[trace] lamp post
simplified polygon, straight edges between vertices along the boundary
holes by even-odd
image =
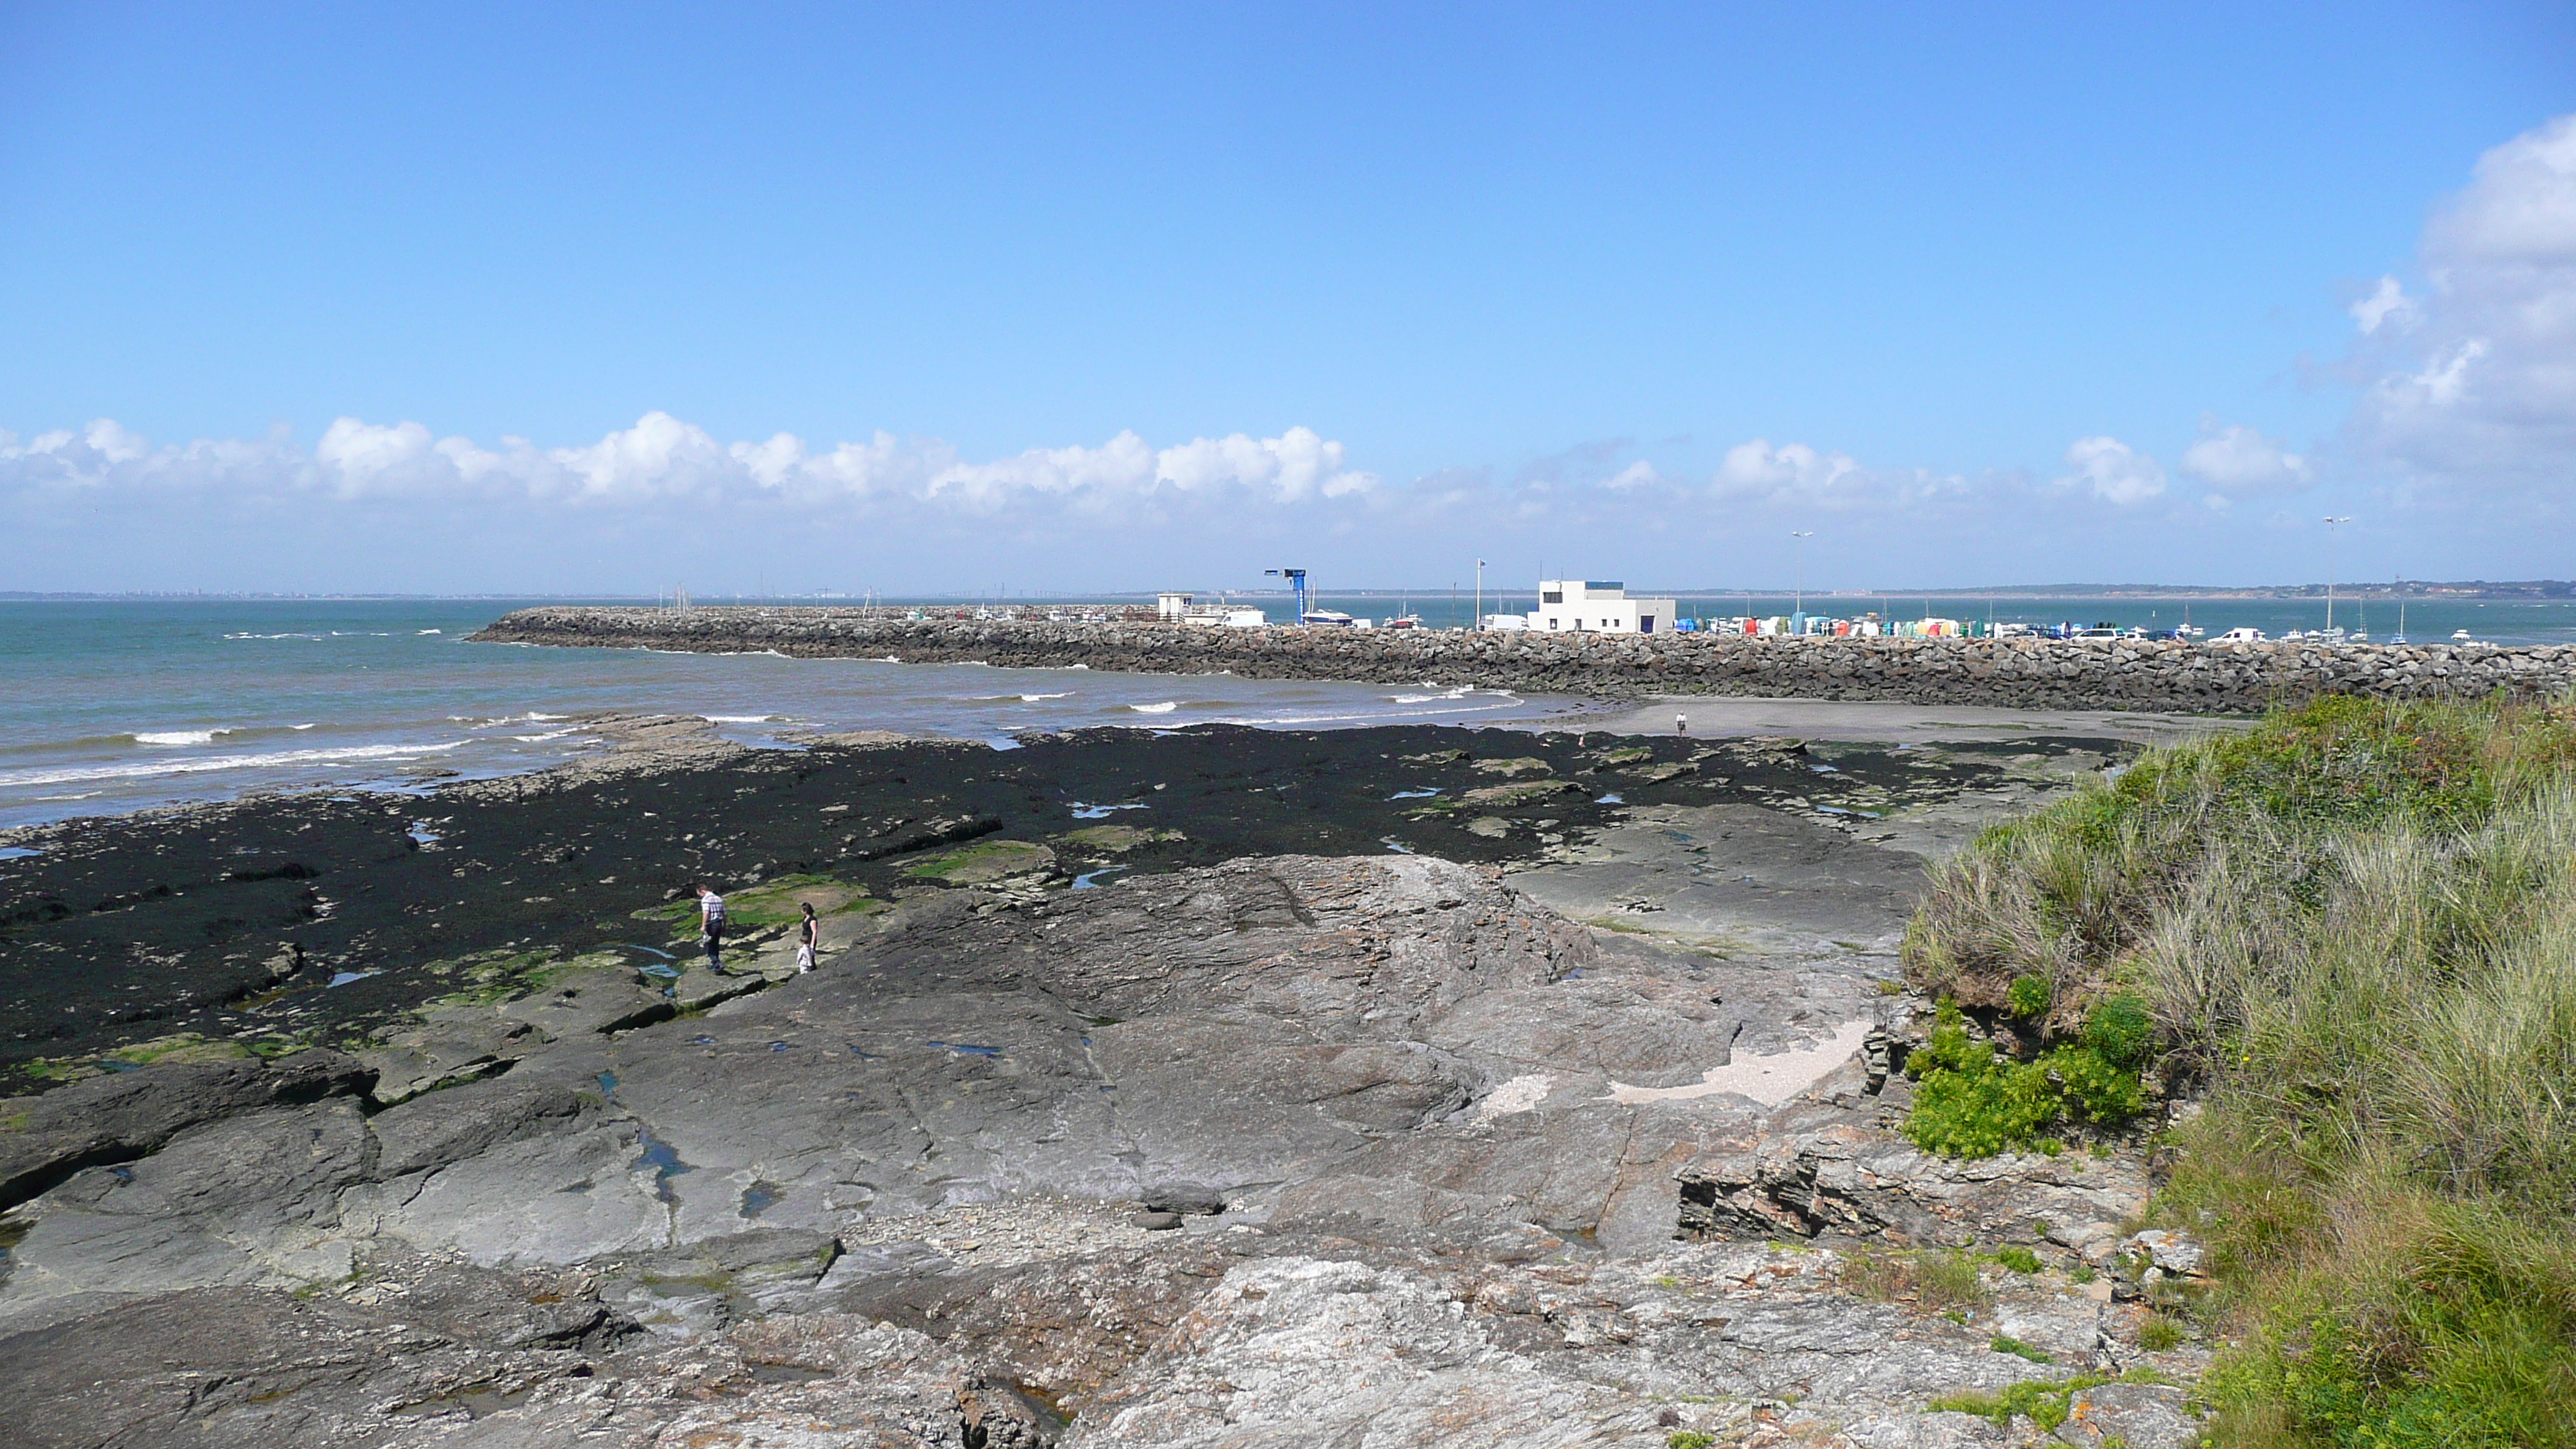
[[[1796,542],[1796,572],[1793,611],[1795,628],[1801,631],[1805,628],[1803,614],[1803,549],[1805,540],[1813,536],[1813,531],[1793,531],[1791,535]]]
[[[2326,583],[2326,630],[2331,631],[2334,627],[2334,583],[2336,526],[2344,522],[2352,521],[2350,516],[2325,516],[2322,521],[2328,526],[2329,534],[2328,559],[2328,571]]]
[[[1476,575],[1475,591],[1476,595],[1476,611],[1473,623],[1473,630],[1478,632],[1482,631],[1482,596],[1481,577],[1482,569],[1486,566],[1486,562],[1480,558],[1475,561]]]

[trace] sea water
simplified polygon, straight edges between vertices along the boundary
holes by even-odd
[[[521,600],[206,601],[0,601],[0,827],[282,788],[420,789],[437,780],[541,769],[603,745],[568,715],[601,710],[700,714],[727,738],[769,747],[800,730],[878,729],[1009,743],[1018,732],[1104,726],[1171,729],[1209,721],[1301,729],[1408,723],[1528,725],[1563,712],[1572,702],[1481,690],[1038,669],[463,643],[465,637]],[[2416,643],[2442,642],[2457,628],[2494,643],[2576,643],[2576,602],[2413,601],[2407,630]],[[2169,625],[2181,620],[2179,599],[1999,600],[1998,620]],[[2210,599],[2191,602],[2191,620],[2214,634],[2241,623],[2278,633],[2323,625],[2322,600]],[[1882,607],[1915,618],[1926,603],[1901,596],[1808,595],[1810,612],[1850,614]],[[2338,601],[2336,623],[2386,637],[2398,620],[2393,603]],[[1983,619],[1986,610],[1954,597],[1928,601],[1934,613]],[[1690,613],[1738,612],[1743,596],[1699,596]],[[1788,612],[1790,599],[1755,596],[1753,613]],[[1412,600],[1428,620],[1441,613],[1436,596]]]
[[[285,788],[419,789],[439,779],[494,776],[541,768],[603,747],[572,715],[608,710],[702,715],[722,736],[763,747],[802,730],[880,729],[1010,744],[1017,733],[1099,726],[1171,729],[1212,721],[1292,729],[1408,723],[1528,723],[1562,711],[1569,702],[1494,691],[1039,669],[464,643],[468,635],[519,603],[481,600],[241,601],[0,602],[0,827]]]

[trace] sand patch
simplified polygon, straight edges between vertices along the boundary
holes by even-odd
[[[1725,1093],[1743,1095],[1766,1107],[1776,1106],[1801,1092],[1838,1067],[1860,1050],[1871,1026],[1865,1019],[1842,1024],[1826,1042],[1810,1049],[1755,1056],[1739,1056],[1727,1065],[1710,1068],[1699,1083],[1663,1088],[1643,1088],[1612,1082],[1612,1100],[1629,1105],[1696,1098]]]

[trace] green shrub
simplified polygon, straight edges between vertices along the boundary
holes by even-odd
[[[2031,1249],[2020,1246],[2008,1246],[2001,1249],[1994,1255],[1995,1261],[2011,1271],[2026,1275],[2035,1275],[2041,1270],[2041,1262]]]
[[[2133,1071],[2145,1067],[2152,1057],[2156,1032],[2155,1023],[2145,1003],[2135,995],[2123,994],[2106,998],[2089,1009],[2081,1034],[2081,1042],[2113,1066]]]
[[[2015,978],[2008,987],[2007,998],[2012,1015],[2024,1018],[2035,1018],[2046,1012],[2054,997],[2054,987],[2047,977],[2035,974],[2025,974]]]
[[[2139,1339],[2141,1346],[2151,1352],[2164,1352],[2177,1346],[2185,1336],[2181,1326],[2168,1316],[2161,1314],[2151,1314],[2140,1326]]]
[[[1699,1431],[1678,1431],[1667,1436],[1666,1443],[1667,1449],[1712,1449],[1717,1441],[1713,1435]]]
[[[2067,1119],[2116,1126],[2143,1111],[2147,1098],[2138,1071],[2114,1065],[2089,1045],[2061,1046],[2028,1063],[2013,1062],[1967,1034],[1964,1016],[1955,1004],[1945,1001],[1936,1008],[1936,1024],[1928,1042],[1909,1057],[1907,1070],[1920,1078],[1904,1131],[1924,1151],[1965,1158],[1984,1158],[2009,1149],[2043,1149],[2058,1145],[2044,1140],[2042,1130]]]

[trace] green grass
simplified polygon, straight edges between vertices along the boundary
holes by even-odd
[[[1974,1254],[1963,1251],[1924,1251],[1882,1252],[1863,1249],[1851,1252],[1841,1263],[1839,1278],[1842,1287],[1860,1297],[1879,1302],[1909,1301],[1928,1311],[1953,1311],[1964,1317],[1987,1310],[1989,1303]]]
[[[1045,869],[1053,865],[1054,856],[1046,847],[1028,842],[1005,840],[986,840],[921,861],[907,868],[905,874],[914,878],[937,880],[951,884],[983,884],[1011,876]]]
[[[2074,1395],[2084,1390],[2112,1383],[2165,1383],[2163,1377],[2150,1371],[2133,1371],[2117,1376],[2086,1371],[2060,1381],[2019,1381],[1994,1394],[1973,1391],[1934,1399],[1926,1407],[1926,1412],[1961,1412],[1985,1418],[1999,1427],[2008,1427],[2015,1416],[2028,1417],[2042,1433],[2054,1430],[2068,1419]]]
[[[2576,708],[2481,703],[2408,705],[2334,698],[2272,717],[2247,734],[2147,754],[2115,782],[1984,835],[1934,874],[1906,941],[1909,981],[1950,1004],[1926,1050],[1911,1136],[1957,1152],[2038,1139],[2052,1093],[2072,1118],[2123,1106],[2124,1079],[2065,1070],[2067,1049],[2207,1100],[2205,1112],[2167,1134],[2180,1158],[2148,1215],[2208,1245],[2219,1288],[2201,1301],[2159,1305],[2200,1319],[2224,1348],[2203,1390],[2216,1409],[2215,1440],[2252,1449],[2497,1449],[2576,1444]],[[2178,1343],[2181,1323],[2158,1317],[2146,1331]]]
[[[2055,1362],[2054,1357],[2046,1351],[2009,1336],[1998,1335],[1991,1340],[1989,1346],[1992,1351],[2019,1357],[2034,1363],[2050,1364]]]
[[[1993,1256],[1996,1262],[2011,1271],[2025,1275],[2034,1275],[2041,1271],[2041,1262],[2033,1251],[2025,1247],[2009,1246],[1997,1251]]]

